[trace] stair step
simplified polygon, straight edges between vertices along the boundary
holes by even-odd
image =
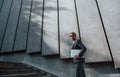
[[[39,76],[42,77],[55,77],[53,76]]]
[[[35,68],[31,66],[26,65],[21,63],[6,62],[0,62],[0,77],[58,77],[42,70]]]
[[[15,67],[7,66],[0,66],[0,70],[9,70],[13,69],[11,70],[20,69],[31,69],[31,68],[23,66],[22,67],[20,66],[13,66]]]
[[[43,77],[53,77],[51,76],[40,76]]]
[[[10,62],[1,62],[0,60],[0,64],[13,64],[24,65],[22,63]]]
[[[28,69],[22,69],[18,70],[20,69],[16,70],[11,70],[13,69],[9,70],[0,70],[0,75],[4,75],[15,74],[22,74],[27,73],[31,73],[35,72],[35,71]]]
[[[42,71],[36,71],[38,72],[40,76],[46,76],[48,74],[46,72]]]
[[[6,62],[0,62],[0,66],[15,66],[13,67],[18,66],[24,67],[27,66],[21,63],[18,63]]]
[[[16,74],[4,75],[0,75],[0,77],[41,77],[37,75],[39,74],[37,73],[26,73],[24,74]]]
[[[30,68],[28,66],[24,65],[0,65],[0,68],[8,68],[6,67],[11,68],[19,68],[17,69],[22,68],[20,69],[25,68]]]
[[[53,77],[53,75],[48,73],[47,72],[46,76],[51,77]]]
[[[57,77],[53,75],[45,72],[44,71],[40,71],[42,72],[39,72],[39,77]]]

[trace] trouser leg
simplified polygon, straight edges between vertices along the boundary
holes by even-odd
[[[83,62],[78,63],[74,64],[76,65],[76,77],[86,77],[85,74],[84,67],[83,66]]]

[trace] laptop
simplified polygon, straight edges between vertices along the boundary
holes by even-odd
[[[77,55],[82,51],[79,49],[71,49],[70,57],[72,58],[76,57],[74,56]],[[84,57],[83,55],[82,57]]]

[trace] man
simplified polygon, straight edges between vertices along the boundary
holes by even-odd
[[[77,56],[76,54],[74,58],[73,59],[74,63],[76,67],[76,77],[86,77],[85,74],[83,65],[85,61],[84,54],[86,52],[86,48],[83,44],[80,39],[76,39],[76,33],[75,32],[71,32],[70,35],[70,36],[73,41],[72,49],[80,49],[81,51]]]

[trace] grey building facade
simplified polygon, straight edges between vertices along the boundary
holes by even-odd
[[[120,35],[120,25],[119,27],[120,21],[119,23],[120,17],[120,4],[119,6],[120,1],[118,0],[64,0],[0,0],[0,61],[17,62],[26,64],[31,65],[38,68],[56,75],[60,77],[75,77],[75,67],[71,58],[70,57],[70,49],[72,42],[72,41],[69,37],[69,33],[73,31],[77,33],[78,37],[79,38],[80,38],[87,48],[86,54],[85,55],[86,59],[85,66],[85,72],[87,77],[120,77],[120,70],[119,72],[120,64],[120,52],[119,54],[120,46],[120,41],[119,43]]]

